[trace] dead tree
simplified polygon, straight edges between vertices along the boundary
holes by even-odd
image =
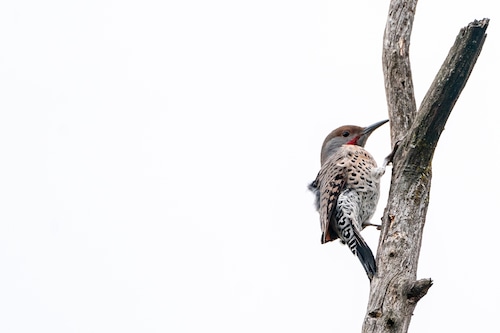
[[[399,141],[399,147],[394,160],[389,197],[382,221],[382,228],[376,257],[378,272],[371,284],[369,300],[362,333],[399,332],[407,332],[412,314],[418,301],[425,295],[432,284],[431,279],[417,279],[417,267],[429,198],[432,171],[431,166],[434,151],[445,124],[456,102],[468,79],[485,41],[488,19],[472,22],[460,31],[445,60],[417,111],[414,94],[409,57],[410,38],[417,0],[391,0],[384,37],[383,50],[383,67],[389,116],[391,123],[391,140],[393,145]]]

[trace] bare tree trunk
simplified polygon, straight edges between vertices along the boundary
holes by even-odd
[[[484,43],[489,20],[474,21],[460,31],[453,46],[424,99],[418,112],[416,110],[409,58],[410,36],[417,0],[392,0],[390,6],[384,39],[383,64],[387,101],[391,123],[391,138],[393,143],[401,141],[394,160],[391,185],[388,202],[384,214],[377,255],[377,263],[378,271],[371,284],[370,296],[362,332],[366,333],[383,332],[407,332],[412,314],[418,301],[425,295],[433,282],[429,279],[416,280],[418,260],[429,199],[431,180],[431,162],[436,145],[449,115],[468,79]]]

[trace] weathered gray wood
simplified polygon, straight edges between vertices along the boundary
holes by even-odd
[[[402,138],[395,135],[408,132],[415,116],[417,110],[415,101],[409,54],[410,40],[415,12],[417,4],[417,0],[392,0],[390,4],[388,16],[384,33],[383,44],[382,63],[383,67],[386,97],[391,123],[391,128],[394,127],[398,130],[391,130],[391,140],[393,143]]]
[[[414,98],[408,54],[409,39],[416,1],[392,1],[384,41],[384,69],[391,126],[391,139],[401,141],[395,157],[388,203],[384,213],[377,255],[377,263],[378,271],[371,284],[370,296],[363,328],[363,333],[399,332],[403,333],[407,332],[414,309],[418,301],[425,295],[432,284],[430,279],[416,280],[417,266],[428,204],[431,181],[431,162],[436,145],[449,115],[468,79],[484,43],[489,20],[474,21],[460,31],[455,42],[424,99],[418,112],[414,108]]]

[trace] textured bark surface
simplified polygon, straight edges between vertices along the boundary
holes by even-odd
[[[391,3],[384,39],[383,66],[391,129],[392,142],[401,141],[394,160],[389,198],[382,221],[382,227],[377,254],[377,263],[378,271],[371,284],[370,296],[362,331],[366,333],[381,332],[407,332],[413,312],[418,301],[425,295],[433,283],[430,279],[416,280],[419,255],[428,204],[431,181],[431,162],[436,145],[449,115],[468,79],[486,38],[486,30],[489,20],[474,21],[460,31],[453,46],[424,99],[418,112],[416,112],[409,58],[409,43],[413,18],[417,1],[393,1]]]
[[[389,110],[391,130],[391,141],[394,143],[408,132],[415,116],[416,112],[416,107],[409,55],[410,40],[415,12],[417,4],[417,0],[392,0],[390,4],[387,22],[384,33],[382,60],[386,97]]]

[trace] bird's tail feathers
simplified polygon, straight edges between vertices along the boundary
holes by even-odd
[[[376,265],[375,259],[371,250],[359,233],[355,232],[355,237],[356,242],[355,249],[355,253],[363,266],[369,279],[371,281],[377,270]]]

